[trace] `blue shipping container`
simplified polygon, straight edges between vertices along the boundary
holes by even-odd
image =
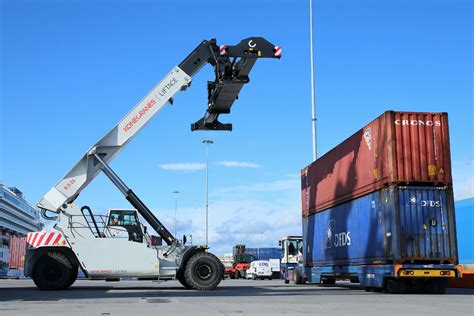
[[[245,253],[249,254],[255,257],[255,259],[258,259],[258,248],[246,248],[245,251]]]
[[[258,248],[258,259],[261,260],[280,259],[282,258],[282,250],[281,248],[273,247],[267,247],[265,248]]]
[[[469,198],[471,199],[467,199],[455,202],[456,212],[456,225],[458,248],[459,259],[459,263],[464,264],[474,264],[474,247],[473,243],[474,239],[474,198]]]
[[[389,264],[400,263],[442,263],[457,264],[457,251],[452,188],[422,187],[415,186],[405,187],[397,187],[393,186],[372,193],[303,218],[304,262],[306,267],[341,265]]]
[[[254,256],[256,260],[282,259],[282,250],[281,248],[273,247],[262,247],[260,248],[247,248],[245,249],[245,253],[249,254]]]

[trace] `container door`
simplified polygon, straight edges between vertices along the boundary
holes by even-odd
[[[407,187],[398,189],[399,244],[400,246],[399,253],[400,257],[399,260],[404,261],[408,260],[413,261],[451,262],[456,261],[455,237],[454,220],[453,221],[454,210],[451,189],[428,187]]]

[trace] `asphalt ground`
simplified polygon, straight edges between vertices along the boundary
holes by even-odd
[[[114,282],[79,280],[67,291],[39,291],[30,280],[23,280],[0,280],[0,315],[130,315],[134,316],[149,315],[296,315],[304,314],[319,315],[474,315],[474,290],[464,289],[449,289],[445,295],[393,295],[381,293],[366,292],[357,285],[347,283],[336,286],[298,285],[286,285],[280,280],[224,280],[215,291],[201,292],[185,289],[176,281],[161,282],[141,281],[128,281]]]

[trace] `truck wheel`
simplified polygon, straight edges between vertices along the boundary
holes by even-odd
[[[337,281],[333,278],[323,277],[322,280],[322,284],[329,285],[334,285],[336,282]]]
[[[235,279],[239,279],[240,277],[240,271],[238,270],[236,270],[234,276]]]
[[[67,288],[73,284],[75,280],[75,275],[77,278],[77,270],[74,274],[74,271],[78,268],[73,266],[67,257],[59,252],[48,252],[40,257],[37,261],[33,269],[32,278],[37,287],[41,290],[62,290]]]
[[[299,273],[295,270],[293,274],[294,278],[294,280],[293,280],[295,284],[304,284],[303,279]]]
[[[217,257],[210,253],[206,252],[198,252],[191,257],[186,264],[184,272],[184,278],[189,287],[196,290],[212,290],[216,288],[221,281],[223,272],[221,263]]]
[[[257,275],[255,274],[253,274],[252,279],[255,280],[257,279]]]
[[[433,280],[428,280],[423,286],[422,292],[429,294],[445,294],[446,289],[447,285],[447,280],[445,279],[431,279]]]
[[[71,277],[71,278],[67,287],[69,287],[73,285],[77,278],[78,274],[78,267],[75,267],[73,266]]]
[[[182,285],[186,288],[188,289],[192,289],[191,288],[186,282],[183,271],[181,270],[177,272],[176,277],[176,278],[180,283]]]
[[[386,292],[392,294],[401,294],[406,293],[407,289],[406,284],[403,280],[395,279],[388,279],[386,283],[385,288]]]

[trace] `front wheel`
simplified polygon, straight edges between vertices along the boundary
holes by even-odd
[[[212,290],[216,288],[222,279],[223,272],[222,265],[217,257],[210,253],[206,252],[198,252],[191,257],[186,264],[184,271],[184,279],[190,288],[197,290]]]
[[[41,256],[35,264],[32,275],[33,281],[40,290],[62,290],[71,286],[74,282],[77,276],[77,266],[74,266],[68,258],[63,254],[59,252],[55,252],[51,251]]]
[[[187,283],[184,276],[184,271],[183,273],[181,269],[180,271],[177,272],[176,279],[180,282],[181,286],[182,284],[185,288],[190,289],[192,288]]]

